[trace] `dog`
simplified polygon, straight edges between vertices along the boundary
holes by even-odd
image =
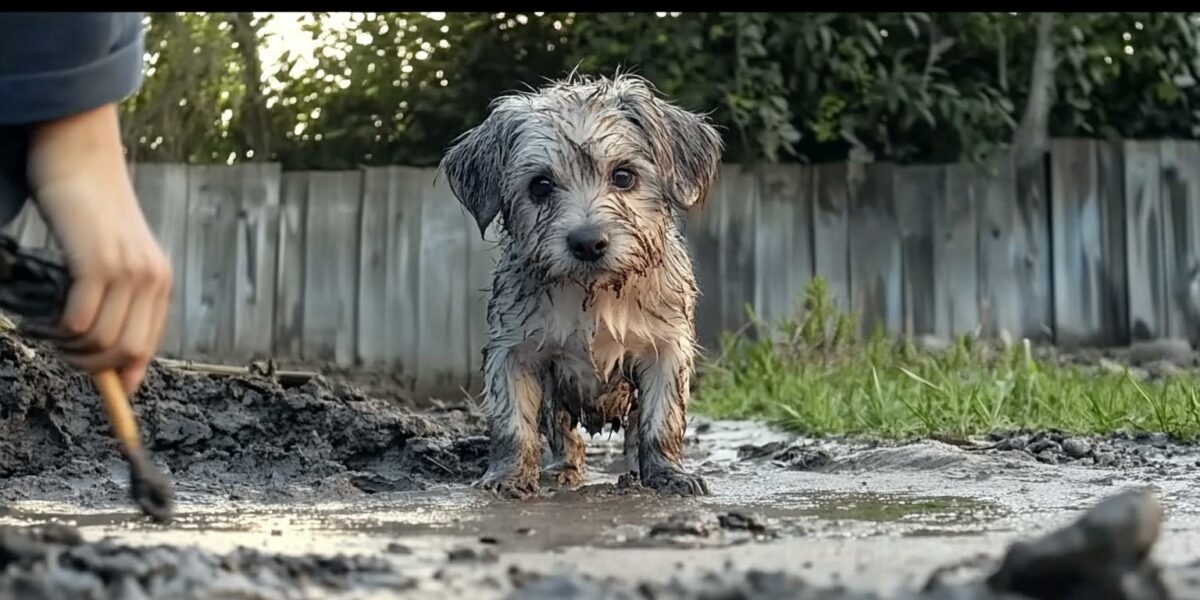
[[[721,137],[706,115],[689,112],[663,99],[649,81],[637,75],[617,73],[612,78],[572,75],[559,81],[494,100],[484,121],[455,139],[439,165],[457,199],[474,218],[482,237],[498,218],[502,254],[496,263],[487,311],[488,337],[483,350],[483,406],[490,429],[489,469],[474,485],[506,497],[523,498],[539,493],[543,433],[556,460],[551,470],[560,485],[577,485],[583,480],[584,444],[578,430],[580,423],[593,435],[606,424],[626,427],[626,459],[647,488],[684,495],[709,495],[706,480],[685,470],[682,463],[686,409],[697,347],[694,314],[699,292],[680,222],[688,208],[702,203],[715,180],[723,148]]]

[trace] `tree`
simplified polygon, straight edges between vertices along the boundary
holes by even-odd
[[[884,160],[900,162],[948,162],[982,158],[1012,143],[1037,150],[1047,136],[1200,137],[1200,20],[1195,13],[1073,13],[1054,16],[1010,13],[565,13],[352,13],[313,13],[304,26],[319,47],[314,57],[288,57],[265,77],[259,56],[264,24],[247,13],[155,13],[150,18],[146,87],[126,105],[126,137],[137,160],[231,161],[249,158],[278,160],[287,168],[349,169],[362,164],[434,165],[454,137],[482,120],[492,98],[571,72],[610,73],[622,68],[647,76],[673,101],[691,110],[710,112],[725,134],[729,162]]]

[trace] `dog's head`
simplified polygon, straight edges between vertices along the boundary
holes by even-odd
[[[650,84],[637,76],[619,75],[612,79],[574,77],[533,92],[497,98],[486,121],[459,137],[440,165],[459,201],[473,214],[482,234],[499,214],[502,228],[524,252],[540,276],[548,280],[571,280],[586,286],[623,279],[628,273],[643,272],[659,263],[677,212],[703,201],[717,172],[721,151],[721,137],[705,117],[683,110],[659,98]]]

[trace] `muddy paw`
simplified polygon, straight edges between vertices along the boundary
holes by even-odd
[[[553,475],[556,483],[561,486],[568,487],[574,487],[580,485],[583,480],[583,475],[580,469],[573,467],[565,467],[555,471]]]
[[[642,485],[660,492],[688,496],[710,495],[710,491],[705,480],[701,476],[691,474],[681,470],[663,470],[642,478]]]
[[[536,477],[530,477],[503,473],[495,474],[489,473],[474,483],[473,487],[490,492],[502,498],[518,500],[536,496],[539,492],[539,485]]]

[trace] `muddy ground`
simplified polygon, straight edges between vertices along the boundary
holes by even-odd
[[[624,470],[620,435],[589,440],[587,483],[574,491],[546,486],[540,498],[521,503],[494,499],[467,486],[485,467],[486,448],[481,419],[467,402],[437,403],[414,409],[368,396],[337,379],[318,378],[286,387],[270,377],[202,376],[156,367],[136,399],[148,449],[174,480],[179,504],[175,523],[149,524],[127,500],[128,477],[89,381],[36,347],[0,335],[0,597],[61,598],[506,598],[1018,598],[993,589],[1023,590],[1035,597],[1200,598],[1200,487],[1196,486],[1200,449],[1157,435],[1120,435],[1087,439],[1046,432],[1006,432],[984,439],[904,443],[800,438],[748,423],[692,421],[687,442],[689,467],[707,475],[713,495],[705,498],[671,498],[616,483]],[[1113,502],[1060,540],[1039,538],[1078,520],[1086,509],[1115,496]],[[1028,565],[1051,565],[1049,575]]]

